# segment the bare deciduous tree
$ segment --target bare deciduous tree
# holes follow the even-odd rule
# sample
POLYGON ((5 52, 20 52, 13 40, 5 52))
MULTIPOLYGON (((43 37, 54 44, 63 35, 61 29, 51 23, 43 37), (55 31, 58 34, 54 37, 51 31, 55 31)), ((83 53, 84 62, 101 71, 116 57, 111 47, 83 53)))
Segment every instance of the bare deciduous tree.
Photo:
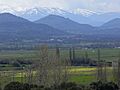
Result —
POLYGON ((118 61, 114 61, 113 64, 113 71, 114 81, 117 82, 118 86, 120 86, 120 53, 119 51, 118 57, 118 61))
POLYGON ((98 56, 97 67, 97 79, 98 81, 102 80, 102 69, 100 57, 100 49, 98 49, 98 54, 97 52, 98 56))
POLYGON ((106 73, 107 69, 107 64, 105 60, 101 60, 100 48, 99 50, 98 48, 98 54, 97 52, 98 56, 97 67, 97 80, 99 81, 106 82, 107 80, 107 71, 106 73))
POLYGON ((68 65, 70 64, 69 61, 70 60, 64 59, 66 60, 62 60, 60 54, 60 48, 56 47, 56 52, 54 55, 53 53, 49 55, 48 51, 48 47, 46 46, 42 46, 40 50, 40 60, 36 63, 38 64, 37 73, 37 79, 38 85, 42 85, 47 86, 55 85, 57 86, 61 84, 62 82, 66 82, 68 79, 68 65))
POLYGON ((44 46, 41 46, 40 53, 40 59, 38 63, 37 61, 38 67, 37 73, 38 77, 37 78, 39 86, 40 85, 45 85, 43 86, 47 85, 48 75, 48 47, 46 45, 42 45, 44 46))

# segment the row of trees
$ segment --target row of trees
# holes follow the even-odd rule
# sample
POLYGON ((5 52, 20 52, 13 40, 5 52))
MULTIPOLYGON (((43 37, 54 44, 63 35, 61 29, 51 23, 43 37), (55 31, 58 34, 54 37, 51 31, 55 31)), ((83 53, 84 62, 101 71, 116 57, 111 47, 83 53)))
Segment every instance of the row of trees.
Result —
MULTIPOLYGON (((36 82, 37 80, 37 85, 51 86, 52 85, 58 85, 63 82, 67 82, 70 76, 69 70, 71 65, 72 65, 72 61, 76 60, 75 48, 74 50, 74 48, 70 48, 69 51, 69 59, 66 59, 62 60, 61 57, 60 52, 60 48, 57 47, 56 49, 56 53, 55 54, 51 53, 49 53, 48 47, 45 45, 41 47, 39 55, 40 56, 40 60, 37 62, 37 66, 38 66, 36 69, 37 73, 36 75, 37 79, 36 82)), ((111 70, 107 68, 109 67, 109 62, 104 61, 106 60, 101 60, 101 53, 99 48, 98 50, 98 54, 97 52, 98 60, 96 62, 97 71, 96 78, 97 76, 97 81, 106 82, 107 82, 108 76, 108 70, 111 70)), ((117 82, 118 85, 120 85, 120 58, 119 58, 117 62, 110 62, 113 64, 115 63, 116 65, 112 65, 113 71, 114 80, 112 81, 117 82)), ((85 63, 86 63, 88 59, 88 54, 86 50, 85 55, 85 61, 86 59, 85 63)), ((91 61, 88 62, 91 63, 91 61)), ((120 57, 120 55, 118 56, 120 57)))
POLYGON ((118 55, 119 59, 118 57, 118 60, 110 62, 112 63, 112 69, 110 69, 106 68, 110 65, 108 65, 109 63, 104 60, 101 60, 100 48, 99 50, 98 48, 98 54, 97 52, 98 56, 97 67, 97 80, 103 82, 107 82, 107 77, 109 76, 108 73, 110 74, 110 70, 114 71, 113 72, 112 75, 113 76, 113 80, 112 81, 117 83, 118 86, 120 86, 120 52, 118 55))
MULTIPOLYGON (((72 64, 75 59, 76 61, 75 50, 74 48, 70 48, 69 51, 69 60, 68 58, 64 59, 61 59, 61 57, 60 48, 56 47, 56 53, 49 52, 48 47, 47 45, 44 45, 40 47, 38 55, 39 56, 39 60, 37 60, 34 64, 30 65, 26 68, 23 69, 25 70, 20 72, 21 76, 21 81, 22 83, 35 84, 39 86, 51 87, 52 86, 59 86, 62 82, 67 83, 69 79, 70 75, 69 71, 72 64)), ((108 62, 104 61, 106 60, 101 60, 101 56, 100 49, 98 49, 98 60, 96 61, 97 73, 97 81, 106 82, 107 82, 107 72, 108 62)), ((120 85, 120 57, 118 61, 113 63, 113 69, 114 81, 117 82, 118 85, 120 85)), ((85 62, 87 62, 88 58, 88 54, 86 50, 85 55, 85 62)), ((17 73, 14 73, 13 76, 13 82, 14 80, 14 75, 17 73)), ((90 61, 89 63, 91 63, 90 61)))
POLYGON ((6 82, 0 82, 3 83, 8 83, 12 81, 16 81, 15 78, 16 80, 16 74, 20 73, 19 74, 19 76, 17 75, 20 79, 21 82, 24 83, 33 84, 33 83, 38 85, 41 86, 41 85, 46 86, 58 85, 63 82, 67 82, 70 74, 69 75, 69 70, 67 69, 71 68, 69 66, 71 65, 70 60, 69 61, 66 57, 66 59, 62 60, 60 56, 60 48, 56 47, 56 53, 54 54, 55 53, 50 53, 48 49, 48 46, 46 45, 44 45, 39 48, 39 53, 37 53, 37 57, 39 57, 39 59, 37 61, 35 60, 34 64, 30 64, 30 66, 28 63, 27 67, 24 67, 23 70, 17 71, 18 70, 14 71, 14 70, 10 72, 6 73, 8 72, 2 73, 0 75, 1 75, 0 77, 5 77, 7 81, 3 80, 4 81, 6 82), (7 75, 4 75, 5 74, 7 75))

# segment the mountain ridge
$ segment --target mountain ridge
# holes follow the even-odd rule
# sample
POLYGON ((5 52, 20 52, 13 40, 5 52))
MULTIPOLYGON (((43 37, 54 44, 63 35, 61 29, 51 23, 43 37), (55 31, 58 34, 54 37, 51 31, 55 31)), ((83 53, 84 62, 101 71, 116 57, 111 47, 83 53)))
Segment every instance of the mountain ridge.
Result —
POLYGON ((26 39, 39 39, 48 38, 54 36, 56 36, 69 35, 69 34, 63 31, 61 31, 59 30, 44 24, 37 24, 29 21, 23 18, 19 17, 16 16, 8 13, 2 13, 4 14, 0 14, 0 19, 4 19, 0 21, 0 37, 1 37, 0 39, 3 40, 13 40, 17 39, 21 40, 26 39))
POLYGON ((55 37, 55 38, 59 37, 63 37, 67 39, 69 36, 73 35, 77 36, 76 35, 80 36, 83 35, 89 36, 89 35, 94 37, 95 36, 101 36, 97 38, 103 37, 107 37, 108 35, 119 36, 120 32, 120 19, 118 18, 112 20, 108 22, 99 27, 94 27, 90 25, 86 24, 81 24, 77 22, 71 20, 71 19, 64 17, 56 15, 51 15, 44 17, 42 21, 41 20, 41 19, 37 21, 37 23, 29 21, 29 20, 19 17, 9 13, 2 13, 4 14, 0 14, 0 41, 4 41, 24 40, 37 40, 35 39, 44 40, 51 40, 49 39, 55 37), (103 28, 104 25, 107 26, 103 28))
POLYGON ((47 16, 43 18, 36 21, 35 22, 35 23, 39 23, 46 24, 55 28, 59 29, 63 31, 67 31, 68 32, 76 34, 74 33, 78 34, 76 33, 80 33, 89 32, 87 33, 91 32, 91 31, 94 27, 90 25, 86 24, 80 24, 77 22, 71 20, 71 19, 56 15, 50 15, 48 16, 47 16))
POLYGON ((120 18, 116 18, 114 19, 113 19, 105 23, 100 27, 104 28, 120 28, 120 18))
POLYGON ((106 22, 112 20, 110 19, 118 18, 120 17, 120 13, 118 12, 106 12, 108 13, 102 12, 97 12, 85 9, 78 8, 74 10, 65 10, 58 8, 53 8, 41 7, 37 7, 26 9, 26 8, 24 9, 16 10, 13 8, 5 6, 6 7, 4 7, 1 9, 0 10, 1 12, 0 13, 7 12, 9 12, 13 14, 27 19, 31 21, 34 21, 44 17, 50 15, 50 14, 59 15, 63 17, 70 18, 72 20, 82 24, 89 24, 93 26, 100 26, 106 22))

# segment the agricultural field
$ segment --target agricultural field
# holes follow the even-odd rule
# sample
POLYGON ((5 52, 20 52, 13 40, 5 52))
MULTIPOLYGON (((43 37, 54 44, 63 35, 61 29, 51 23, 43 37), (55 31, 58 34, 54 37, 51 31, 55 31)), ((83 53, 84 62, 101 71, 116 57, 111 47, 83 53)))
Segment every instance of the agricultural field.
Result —
MULTIPOLYGON (((35 60, 39 58, 39 52, 41 51, 37 50, 5 50, 5 51, 3 50, 1 51, 0 52, 0 57, 1 61, 3 59, 12 59, 10 60, 20 59, 35 60)), ((106 61, 118 60, 119 58, 120 49, 116 48, 108 48, 104 49, 100 49, 100 52, 101 60, 108 60, 106 61)), ((82 49, 76 48, 75 50, 75 54, 76 58, 82 57, 86 57, 85 56, 86 51, 88 54, 88 58, 92 59, 97 60, 98 54, 97 55, 98 50, 96 49, 82 49)), ((60 51, 61 57, 62 59, 67 58, 69 58, 69 50, 67 49, 61 49, 60 51)), ((55 49, 50 49, 49 51, 49 55, 55 54, 55 49)))
MULTIPOLYGON (((97 68, 95 67, 72 67, 71 70, 71 76, 70 81, 75 82, 81 84, 87 84, 85 85, 92 83, 90 82, 95 82, 97 79, 97 68)), ((113 70, 112 72, 112 67, 107 67, 107 80, 110 81, 114 81, 113 78, 113 74, 112 76, 113 70)))
MULTIPOLYGON (((69 72, 70 76, 69 77, 69 81, 71 82, 75 82, 79 84, 88 84, 93 81, 96 81, 96 67, 81 67, 73 66, 75 67, 70 67, 69 72)), ((4 84, 9 82, 12 81, 17 81, 21 82, 21 81, 25 82, 29 81, 24 79, 27 78, 24 76, 28 74, 24 71, 1 71, 2 74, 1 75, 0 80, 1 78, 0 82, 3 84, 4 82, 4 84), (24 73, 21 73, 22 72, 24 73)), ((37 71, 32 72, 35 74, 36 72, 37 71)))
MULTIPOLYGON (((97 79, 97 68, 95 67, 87 67, 75 66, 71 66, 73 67, 69 67, 69 80, 70 82, 74 82, 80 84, 84 84, 86 85, 91 83, 92 82, 96 81, 97 79)), ((26 71, 1 71, 0 74, 1 72, 0 79, 0 83, 4 84, 3 85, 9 82, 14 81, 25 82, 29 82, 28 79, 28 77, 24 77, 28 74, 27 73, 26 71)), ((113 81, 112 70, 112 68, 111 67, 107 67, 107 77, 108 81, 113 81)), ((33 81, 35 78, 35 76, 34 76, 36 72, 37 71, 33 71, 33 81)))
MULTIPOLYGON (((96 67, 84 66, 71 66, 69 70, 70 75, 69 80, 71 82, 75 82, 79 84, 88 84, 92 82, 97 80, 97 69, 96 67)), ((39 60, 40 54, 40 50, 8 50, 10 51, 6 50, 4 51, 0 51, 0 60, 9 60, 14 61, 19 59, 20 60, 27 60, 32 61, 39 60)), ((27 81, 24 76, 27 74, 26 71, 20 70, 21 69, 16 70, 16 68, 8 64, 0 64, 0 69, 3 69, 0 72, 0 84, 6 85, 5 84, 10 82, 13 81, 20 81, 27 82, 27 81), (23 76, 21 72, 23 72, 24 75, 23 76)), ((102 60, 112 61, 117 60, 119 59, 119 55, 120 49, 115 48, 111 49, 105 48, 107 49, 100 49, 100 53, 101 59, 102 60)), ((95 60, 97 60, 98 56, 97 57, 98 49, 77 49, 76 47, 75 52, 75 57, 78 58, 85 57, 85 53, 87 52, 88 54, 88 58, 95 60)), ((69 49, 60 49, 60 55, 62 59, 69 58, 69 49)), ((113 81, 113 76, 112 68, 111 67, 107 67, 107 77, 109 81, 113 81)), ((56 50, 54 49, 49 49, 49 55, 55 54, 56 50)), ((36 73, 36 71, 33 72, 36 73)))

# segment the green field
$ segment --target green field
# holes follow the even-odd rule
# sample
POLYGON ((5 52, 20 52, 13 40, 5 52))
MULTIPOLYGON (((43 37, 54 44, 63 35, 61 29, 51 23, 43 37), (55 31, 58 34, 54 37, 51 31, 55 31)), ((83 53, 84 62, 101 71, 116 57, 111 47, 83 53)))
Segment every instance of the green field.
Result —
MULTIPOLYGON (((69 69, 70 74, 69 81, 74 82, 81 84, 88 84, 94 81, 96 81, 96 68, 94 67, 80 67, 74 66, 76 67, 71 67, 70 71, 69 69)), ((18 50, 10 51, 12 50, 8 51, 9 50, 5 51, 0 51, 0 59, 7 60, 5 59, 11 60, 15 60, 19 59, 26 60, 33 60, 33 61, 37 59, 39 59, 39 52, 41 51, 35 50, 18 50)), ((22 81, 21 79, 21 75, 19 69, 18 71, 14 71, 14 78, 13 75, 13 71, 11 71, 14 68, 8 65, 4 65, 6 66, 1 68, 4 68, 4 71, 0 71, 0 83, 3 84, 7 83, 11 81, 22 81), (12 69, 10 69, 11 67, 12 69), (7 70, 9 71, 6 71, 7 70)), ((107 49, 100 49, 101 56, 101 60, 105 60, 109 61, 118 60, 119 58, 119 54, 120 50, 118 49, 109 49, 105 48, 107 49)), ((99 50, 95 49, 76 49, 75 55, 76 53, 76 58, 81 57, 85 57, 85 53, 87 50, 88 54, 88 58, 92 59, 97 60, 97 51, 99 50)), ((67 58, 69 58, 69 50, 67 49, 61 49, 60 51, 61 57, 62 59, 67 58)), ((109 67, 107 71, 108 75, 108 80, 113 80, 112 77, 112 69, 110 68, 109 67)), ((49 51, 49 55, 54 54, 55 54, 55 49, 50 49, 49 51)))
MULTIPOLYGON (((39 51, 37 50, 18 50, 14 51, 0 51, 0 59, 14 59, 12 60, 17 59, 24 59, 37 60, 35 59, 39 58, 39 51)), ((105 48, 107 49, 100 49, 101 57, 102 60, 110 60, 108 61, 114 60, 118 60, 119 56, 120 49, 116 48, 110 49, 105 48)), ((85 53, 87 50, 88 56, 88 58, 92 59, 97 60, 97 49, 86 49, 88 50, 82 49, 76 49, 75 52, 76 50, 75 54, 76 52, 76 58, 83 57, 85 57, 85 53)), ((61 54, 61 58, 69 58, 69 50, 67 49, 62 49, 60 50, 61 54)), ((49 52, 50 56, 52 54, 55 54, 55 49, 50 49, 49 52)))
MULTIPOLYGON (((92 82, 96 81, 97 79, 96 80, 97 76, 96 78, 97 73, 96 69, 97 71, 96 67, 87 67, 73 66, 75 67, 70 67, 69 72, 70 76, 69 74, 69 81, 71 82, 75 82, 79 84, 90 84, 92 82)), ((27 80, 25 80, 25 74, 27 74, 27 73, 23 71, 25 73, 21 73, 21 71, 4 71, 6 72, 1 72, 2 74, 0 78, 0 82, 3 84, 13 81, 17 81, 22 82, 20 81, 27 82, 27 80)), ((109 66, 107 69, 107 78, 109 81, 113 81, 112 70, 111 66, 110 68, 109 66)), ((37 71, 32 72, 35 74, 36 72, 37 71)), ((33 78, 35 78, 34 76, 33 78)))
MULTIPOLYGON (((71 76, 70 81, 75 82, 81 84, 91 84, 89 83, 93 82, 97 80, 97 68, 95 67, 72 67, 71 72, 71 76)), ((107 80, 109 81, 113 81, 112 68, 111 67, 107 67, 107 80)))

